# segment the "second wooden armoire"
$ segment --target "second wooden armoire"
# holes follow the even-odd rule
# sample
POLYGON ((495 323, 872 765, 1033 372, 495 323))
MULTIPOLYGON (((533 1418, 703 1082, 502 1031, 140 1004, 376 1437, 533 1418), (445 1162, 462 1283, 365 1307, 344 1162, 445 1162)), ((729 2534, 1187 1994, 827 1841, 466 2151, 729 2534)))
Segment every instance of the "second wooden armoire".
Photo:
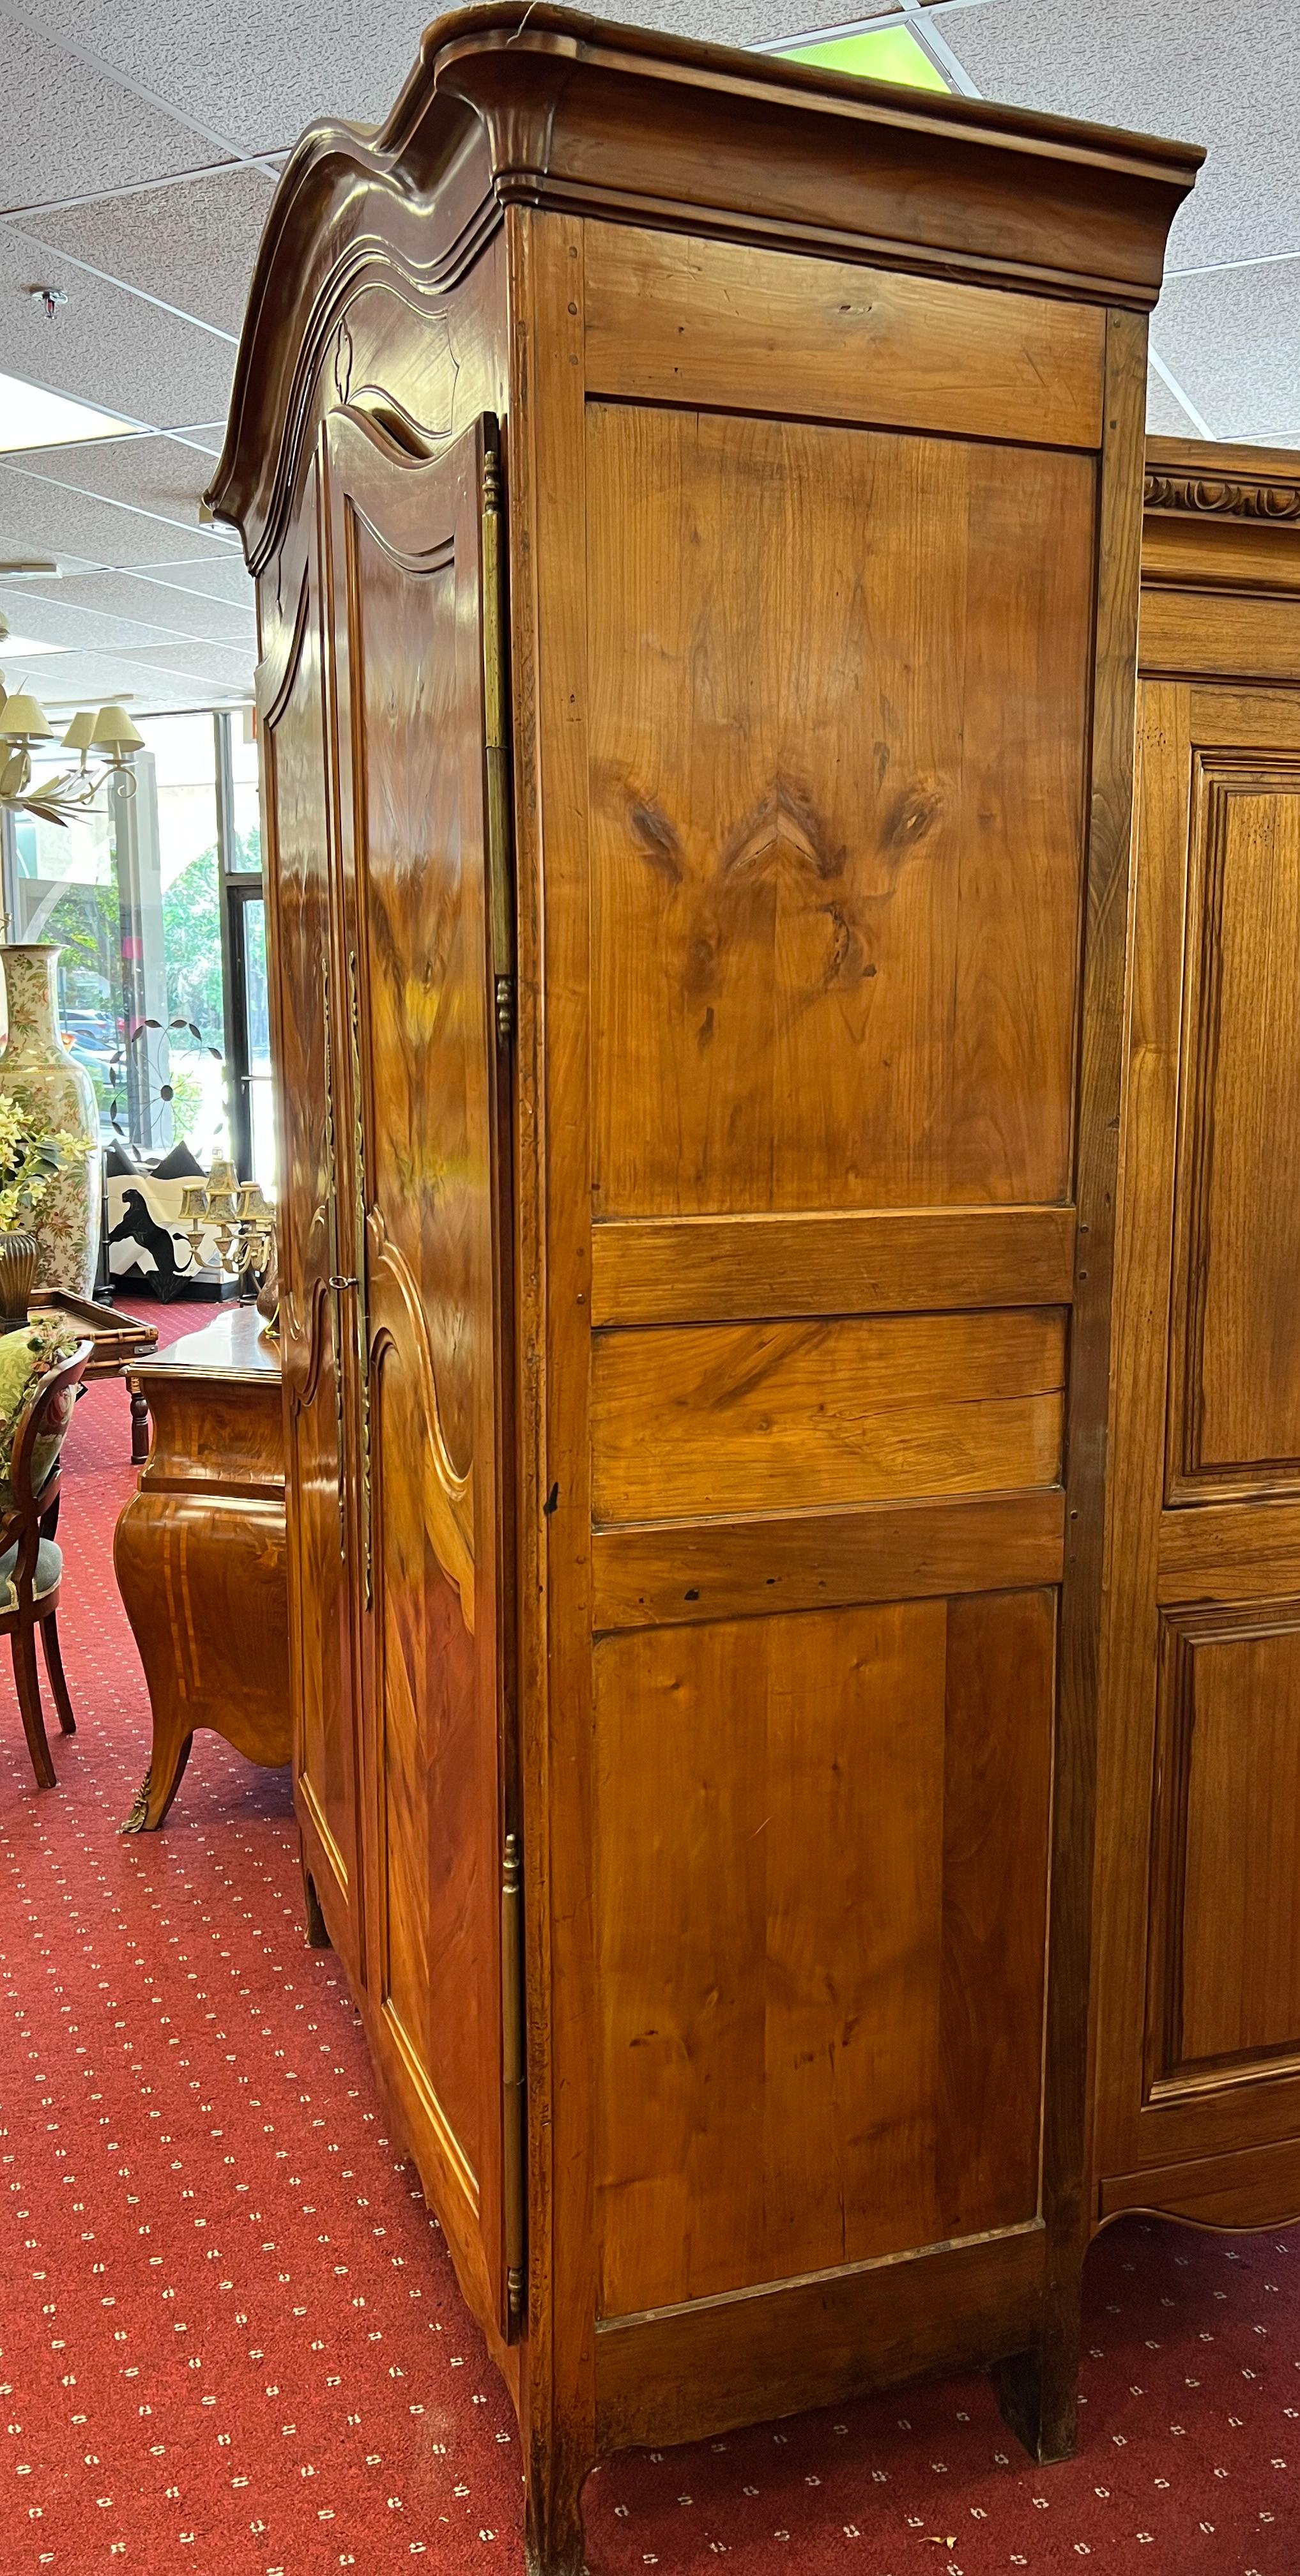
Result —
POLYGON ((1158 440, 1148 447, 1140 651, 1139 777, 1115 1309, 1107 1602, 1102 1653, 1096 1967, 1093 2223, 1142 2207, 1221 2227, 1275 2226, 1300 2214, 1300 1192, 1300 458, 1286 453, 1158 440))
POLYGON ((283 1307, 298 1809, 313 1912, 346 1963, 382 2081, 523 2425, 531 2565, 577 2576, 585 2472, 621 2443, 676 2440, 935 2370, 1001 2365, 1007 2410, 1044 2454, 1070 2442, 1082 2248, 1095 1705, 1148 310, 1195 151, 631 32, 516 0, 440 20, 383 130, 314 129, 285 168, 260 254, 214 507, 241 528, 260 594, 261 716, 281 1113, 283 1307))

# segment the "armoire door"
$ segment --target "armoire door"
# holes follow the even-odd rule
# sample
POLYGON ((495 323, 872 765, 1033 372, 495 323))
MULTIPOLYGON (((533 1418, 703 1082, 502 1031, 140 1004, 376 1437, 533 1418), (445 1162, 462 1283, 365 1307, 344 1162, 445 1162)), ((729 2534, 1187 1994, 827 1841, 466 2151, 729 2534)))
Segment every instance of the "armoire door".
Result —
POLYGON ((272 955, 271 1010, 278 1083, 279 1255, 286 1423, 291 1685, 295 1724, 295 1798, 306 1862, 332 1941, 355 1972, 362 1966, 351 1566, 351 1519, 344 1272, 349 1268, 352 1222, 339 1162, 340 1044, 347 1020, 340 1002, 335 835, 329 799, 322 629, 319 474, 313 461, 283 553, 262 580, 263 658, 258 678, 272 955))
POLYGON ((1300 699, 1286 690, 1149 680, 1143 691, 1130 1063, 1120 1211, 1109 1633, 1103 1680, 1096 2218, 1147 2205, 1230 2226, 1277 2222, 1300 2211, 1300 1632, 1300 1204, 1293 1180, 1300 1147, 1300 1065, 1295 1002, 1300 945, 1300 699))
POLYGON ((356 1292, 360 1474, 358 1591, 362 1652, 371 2007, 379 2056, 400 2102, 413 2151, 471 2297, 506 2328, 519 2277, 516 1849, 507 1852, 508 1802, 503 1763, 506 1402, 502 1378, 504 1158, 499 1133, 496 985, 506 862, 498 790, 503 774, 498 553, 500 483, 493 425, 482 421, 433 460, 411 458, 359 413, 340 412, 328 424, 326 459, 346 934, 346 1023, 354 1122, 348 1145, 362 1228, 356 1292))

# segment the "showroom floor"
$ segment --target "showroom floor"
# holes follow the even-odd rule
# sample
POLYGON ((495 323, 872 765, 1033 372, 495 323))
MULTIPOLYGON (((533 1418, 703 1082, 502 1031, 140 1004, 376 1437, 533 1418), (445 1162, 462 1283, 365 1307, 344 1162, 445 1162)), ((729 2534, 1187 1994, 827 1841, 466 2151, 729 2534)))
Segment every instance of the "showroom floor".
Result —
MULTIPOLYGON (((148 1702, 111 1576, 111 1528, 132 1487, 125 1394, 112 1383, 89 1391, 72 1426, 61 1535, 69 1558, 62 1629, 79 1736, 54 1748, 59 1790, 35 1793, 6 1665, 0 1684, 0 2000, 6 2037, 0 2063, 0 2570, 82 2576, 120 2564, 136 2576, 320 2576, 351 2567, 386 2576, 423 2557, 443 2571, 521 2567, 521 2461, 509 2404, 456 2291, 442 2241, 384 2127, 354 2012, 331 1954, 304 1947, 287 1780, 251 1770, 217 1740, 200 1738, 168 1826, 154 1839, 117 1836, 148 1756, 148 1702)), ((1072 2463, 1032 2470, 1006 2436, 984 2382, 950 2384, 606 2466, 587 2490, 591 2576, 699 2576, 725 2554, 738 2576, 853 2570, 871 2576, 989 2576, 999 2570, 1147 2569, 1202 2576, 1296 2576, 1300 2557, 1300 2237, 1226 2240, 1133 2221, 1102 2239, 1091 2258, 1084 2444, 1072 2463)), ((161 1309, 164 1336, 203 1324, 210 1309, 161 1309)))

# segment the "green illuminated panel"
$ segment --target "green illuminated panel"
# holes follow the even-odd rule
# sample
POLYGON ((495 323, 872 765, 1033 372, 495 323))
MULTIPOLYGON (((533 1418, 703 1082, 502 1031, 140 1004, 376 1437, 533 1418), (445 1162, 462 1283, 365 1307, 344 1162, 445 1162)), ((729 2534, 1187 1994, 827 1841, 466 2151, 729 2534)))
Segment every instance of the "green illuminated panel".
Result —
POLYGON ((781 49, 783 57, 840 73, 944 92, 949 86, 906 26, 899 25, 837 37, 833 35, 781 49))

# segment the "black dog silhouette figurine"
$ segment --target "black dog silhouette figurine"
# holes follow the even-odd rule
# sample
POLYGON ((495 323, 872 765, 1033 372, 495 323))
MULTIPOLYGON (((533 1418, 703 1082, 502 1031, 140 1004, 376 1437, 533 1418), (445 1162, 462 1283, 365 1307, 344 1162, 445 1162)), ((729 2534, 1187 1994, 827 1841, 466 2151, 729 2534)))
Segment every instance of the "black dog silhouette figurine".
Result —
POLYGON ((133 1241, 149 1252, 155 1264, 158 1296, 167 1302, 175 1295, 181 1274, 171 1233, 151 1216, 142 1194, 138 1189, 129 1188, 124 1192, 123 1214, 108 1235, 108 1242, 133 1241))

